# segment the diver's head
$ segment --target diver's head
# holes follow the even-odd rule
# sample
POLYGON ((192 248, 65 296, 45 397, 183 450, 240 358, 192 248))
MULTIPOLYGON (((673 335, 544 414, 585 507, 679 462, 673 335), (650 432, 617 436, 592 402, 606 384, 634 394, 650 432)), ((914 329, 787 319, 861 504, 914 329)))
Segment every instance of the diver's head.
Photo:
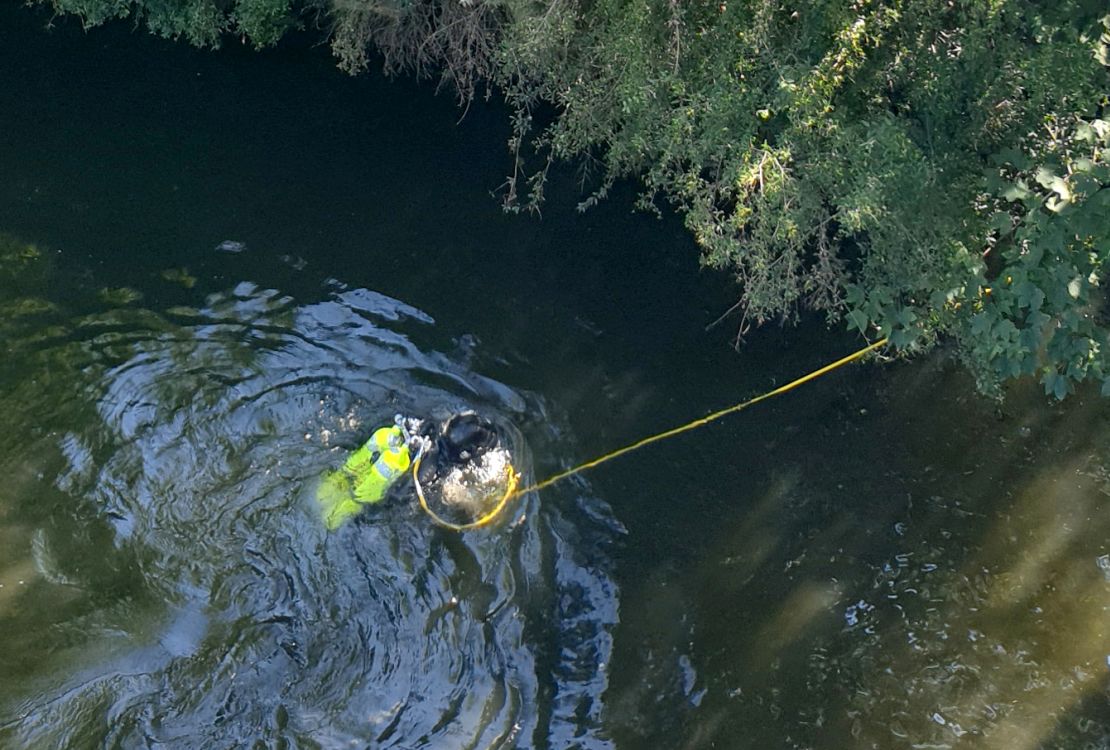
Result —
POLYGON ((442 437, 442 446, 448 460, 453 463, 458 464, 474 461, 498 444, 498 436, 493 423, 472 412, 468 412, 451 417, 443 428, 442 437))

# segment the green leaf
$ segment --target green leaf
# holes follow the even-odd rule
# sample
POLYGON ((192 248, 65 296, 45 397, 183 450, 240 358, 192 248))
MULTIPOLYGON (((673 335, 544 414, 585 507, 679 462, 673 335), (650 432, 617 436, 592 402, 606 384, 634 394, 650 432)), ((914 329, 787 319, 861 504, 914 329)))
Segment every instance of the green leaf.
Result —
POLYGON ((1014 290, 1018 302, 1021 307, 1027 307, 1034 311, 1039 310, 1045 299, 1045 295, 1041 289, 1031 282, 1025 281, 1018 285, 1014 290))
POLYGON ((1001 197, 1010 201, 1026 201, 1033 195, 1021 180, 1015 183, 1009 183, 1001 192, 1001 197))
POLYGON ((1013 148, 1003 148, 991 159, 997 163, 1011 165, 1022 171, 1028 169, 1030 165, 1028 160, 1024 154, 1013 148))
POLYGON ((897 348, 904 349, 911 345, 917 339, 916 334, 910 331, 900 329, 892 332, 890 336, 890 342, 897 348))
POLYGON ((992 216, 989 223, 990 229, 1001 234, 1007 234, 1013 227, 1013 222, 1010 214, 1003 211, 997 211, 992 216))
POLYGON ((894 323, 903 328, 905 328, 913 324, 917 319, 916 314, 909 308, 903 307, 898 310, 894 317, 894 323))
POLYGON ((948 301, 948 295, 944 290, 938 289, 931 292, 929 299, 930 305, 933 310, 938 311, 945 307, 948 301))
POLYGON ((1053 222, 1047 225, 1042 231, 1040 237, 1040 244, 1047 250, 1056 253, 1060 253, 1064 250, 1066 239, 1063 231, 1059 225, 1059 220, 1053 220, 1053 222))
POLYGON ((1098 191, 1102 187, 1101 183, 1089 174, 1081 172, 1073 175, 1070 179, 1072 182, 1076 192, 1085 195, 1093 194, 1098 191))
POLYGON ((863 301, 865 296, 862 287, 856 284, 848 284, 845 290, 845 301, 849 307, 859 307, 863 301))
POLYGON ((1080 362, 1072 361, 1068 366, 1066 372, 1067 377, 1077 382, 1082 382, 1086 378, 1087 370, 1084 364, 1080 362))
POLYGON ((1027 325, 1041 333, 1043 333, 1043 329, 1052 321, 1051 317, 1039 311, 1033 312, 1027 317, 1027 325))
POLYGON ((1059 213, 1063 211, 1067 208, 1072 205, 1070 199, 1059 199, 1053 195, 1046 202, 1046 208, 1055 213, 1059 213))
POLYGON ((993 332, 995 337, 1004 341, 1012 341, 1018 337, 1018 330, 1012 321, 1004 318, 994 327, 993 332))
POLYGON ((1058 375, 1054 384, 1053 393, 1058 400, 1063 400, 1069 391, 1069 384, 1067 378, 1058 375))
POLYGON ((1068 381, 1064 376, 1054 370, 1050 370, 1043 377, 1044 391, 1046 395, 1054 395, 1058 400, 1062 400, 1068 393, 1068 381))
POLYGON ((858 330, 862 332, 866 331, 870 321, 867 315, 859 310, 850 310, 846 317, 849 330, 858 330))
POLYGON ((1102 119, 1095 119, 1090 121, 1090 125, 1095 132, 1099 140, 1106 144, 1110 143, 1110 122, 1102 119))
POLYGON ((984 175, 985 187, 987 191, 993 194, 999 194, 1009 183, 997 170, 987 170, 984 175))
POLYGON ((1060 179, 1055 173, 1046 167, 1042 166, 1036 170, 1035 177, 1036 182, 1046 189, 1051 189, 1056 181, 1060 179))

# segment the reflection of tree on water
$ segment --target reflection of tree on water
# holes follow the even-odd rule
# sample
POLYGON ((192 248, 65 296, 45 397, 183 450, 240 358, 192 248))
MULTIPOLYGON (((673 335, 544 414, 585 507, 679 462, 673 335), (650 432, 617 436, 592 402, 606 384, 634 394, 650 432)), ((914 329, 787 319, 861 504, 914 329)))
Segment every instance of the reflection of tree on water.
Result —
POLYGON ((1 614, 0 654, 23 653, 14 663, 30 682, 8 684, 0 695, 0 742, 22 745, 132 743, 144 738, 181 747, 263 740, 306 746, 366 742, 403 747, 429 739, 452 746, 497 747, 546 736, 593 737, 599 725, 604 676, 565 664, 584 649, 606 662, 617 594, 600 561, 578 562, 579 551, 562 541, 572 533, 594 536, 528 500, 522 508, 532 523, 475 536, 447 536, 404 503, 384 508, 331 536, 303 505, 302 491, 341 456, 335 444, 357 442, 366 428, 400 411, 419 413, 472 405, 510 425, 522 410, 542 412, 544 406, 417 347, 412 336, 431 319, 389 298, 359 290, 300 307, 280 293, 243 283, 192 308, 142 309, 135 295, 101 294, 80 302, 80 315, 58 302, 51 313, 62 334, 30 344, 39 324, 25 326, 14 344, 22 353, 1 370, 0 401, 15 422, 5 441, 4 467, 15 479, 1 504, 0 533, 19 553, 0 562, 6 574, 34 568, 32 538, 55 573, 36 576, 34 594, 19 594, 1 614), (34 425, 42 430, 31 451, 10 436, 34 425), (526 625, 572 618, 573 630, 526 625))
POLYGON ((49 252, 0 233, 0 337, 6 352, 0 360, 0 412, 5 423, 0 435, 0 559, 0 658, 7 678, 0 705, 7 701, 10 693, 71 662, 75 650, 125 624, 141 604, 141 584, 133 555, 124 549, 105 555, 112 546, 112 530, 90 505, 77 503, 52 481, 66 466, 66 446, 72 438, 62 437, 71 426, 94 420, 97 391, 88 378, 98 370, 84 343, 71 339, 74 328, 60 304, 47 298, 54 273, 49 252))
MULTIPOLYGON (((876 607, 856 633, 861 643, 853 653, 876 686, 871 697, 860 701, 862 722, 873 707, 910 738, 960 746, 1022 750, 1044 747, 1072 747, 1110 738, 1110 714, 1086 704, 1088 697, 1105 692, 1110 630, 1105 627, 1107 582, 1096 563, 1110 532, 1109 486, 1105 472, 1110 463, 1110 425, 1108 405, 1094 394, 1080 395, 1060 406, 1046 404, 1040 389, 1014 390, 1005 406, 1008 415, 1000 421, 982 401, 961 399, 938 414, 915 414, 918 430, 908 434, 905 471, 921 474, 914 465, 927 462, 936 469, 907 487, 919 499, 901 532, 907 547, 878 566, 868 601, 876 607), (900 700, 897 685, 909 698, 900 700)), ((936 404, 961 387, 958 378, 932 368, 921 368, 915 377, 933 382, 903 389, 936 404)), ((897 420, 920 410, 907 396, 895 397, 892 416, 897 420)))
POLYGON ((18 351, 21 345, 26 345, 25 338, 39 339, 59 329, 50 325, 50 316, 56 312, 56 307, 42 297, 50 274, 50 255, 34 245, 25 243, 10 235, 0 232, 0 338, 8 356, 18 351))
MULTIPOLYGON (((177 747, 238 741, 411 744, 427 733, 448 746, 493 745, 603 746, 610 735, 619 746, 853 747, 1099 747, 1110 725, 1105 704, 1107 505, 1110 427, 1103 402, 1074 400, 1046 408, 1039 394, 1014 394, 1003 421, 937 361, 900 369, 876 394, 861 387, 775 435, 761 460, 742 443, 742 482, 695 487, 713 500, 671 502, 681 523, 635 518, 650 533, 696 538, 683 559, 634 571, 619 592, 610 574, 611 517, 582 484, 561 486, 518 509, 528 522, 487 535, 444 535, 402 503, 388 505, 329 538, 301 506, 298 491, 394 411, 424 412, 472 405, 513 425, 532 419, 529 440, 548 458, 568 454, 538 399, 485 379, 419 342, 434 326, 421 312, 366 290, 349 290, 312 304, 246 283, 206 293, 203 278, 167 309, 147 309, 157 292, 55 284, 42 260, 22 266, 30 281, 5 288, 4 300, 23 299, 0 318, 8 355, 0 361, 0 471, 0 582, 25 580, 0 589, 0 659, 8 677, 0 694, 0 745, 130 744, 143 734, 177 747)), ((635 513, 663 507, 638 496, 635 513)), ((650 542, 637 533, 622 555, 650 542)), ((714 447, 713 461, 734 455, 714 447)))
POLYGON ((1099 560, 1110 551, 1110 406, 1095 394, 1048 405, 1039 387, 1012 392, 1002 417, 938 359, 894 372, 864 416, 858 413, 864 394, 853 393, 844 412, 827 411, 814 419, 815 430, 784 443, 762 484, 763 496, 724 527, 709 529, 708 551, 691 570, 659 571, 663 581, 623 592, 623 609, 636 609, 649 596, 654 615, 621 631, 615 659, 620 662, 633 647, 641 669, 613 684, 608 698, 621 707, 620 737, 664 734, 675 747, 698 747, 736 739, 736 747, 1013 748, 1105 748, 1110 740, 1110 709, 1106 702, 1110 633, 1107 610, 1110 576, 1099 560), (670 722, 652 718, 653 705, 669 690, 679 707, 670 722), (656 595, 660 588, 672 592, 673 603, 656 595))

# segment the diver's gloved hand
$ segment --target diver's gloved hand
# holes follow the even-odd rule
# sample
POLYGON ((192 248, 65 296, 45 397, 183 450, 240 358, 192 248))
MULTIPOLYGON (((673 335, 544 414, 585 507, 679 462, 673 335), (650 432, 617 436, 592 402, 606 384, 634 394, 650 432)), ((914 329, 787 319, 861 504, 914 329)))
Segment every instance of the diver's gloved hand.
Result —
POLYGON ((418 456, 426 455, 432 449, 432 442, 427 438, 420 435, 411 435, 406 441, 406 446, 414 462, 418 456))
POLYGON ((424 456, 418 469, 416 477, 422 486, 427 487, 433 483, 439 478, 438 459, 434 446, 424 456))

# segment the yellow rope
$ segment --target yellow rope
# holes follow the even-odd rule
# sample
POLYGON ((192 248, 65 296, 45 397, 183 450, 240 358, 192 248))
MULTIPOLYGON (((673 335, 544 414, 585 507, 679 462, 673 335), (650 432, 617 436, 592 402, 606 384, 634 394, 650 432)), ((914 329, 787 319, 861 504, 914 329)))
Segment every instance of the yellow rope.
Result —
POLYGON ((756 397, 715 412, 678 427, 655 434, 554 475, 535 484, 516 491, 519 475, 510 466, 508 488, 498 504, 489 512, 475 521, 467 524, 453 524, 442 519, 429 508, 416 475, 421 459, 419 455, 413 465, 413 476, 421 506, 432 519, 441 526, 458 531, 476 528, 487 525, 499 515, 511 498, 543 489, 559 481, 648 445, 689 431, 773 397, 787 392, 862 357, 886 344, 888 339, 884 338, 853 353, 786 384, 756 397))
POLYGON ((756 397, 716 412, 678 427, 653 435, 557 474, 543 481, 518 491, 521 495, 546 488, 554 483, 652 443, 680 434, 704 425, 730 414, 740 411, 766 399, 785 393, 801 385, 862 357, 888 343, 885 338, 848 356, 834 362, 780 387, 756 397))

